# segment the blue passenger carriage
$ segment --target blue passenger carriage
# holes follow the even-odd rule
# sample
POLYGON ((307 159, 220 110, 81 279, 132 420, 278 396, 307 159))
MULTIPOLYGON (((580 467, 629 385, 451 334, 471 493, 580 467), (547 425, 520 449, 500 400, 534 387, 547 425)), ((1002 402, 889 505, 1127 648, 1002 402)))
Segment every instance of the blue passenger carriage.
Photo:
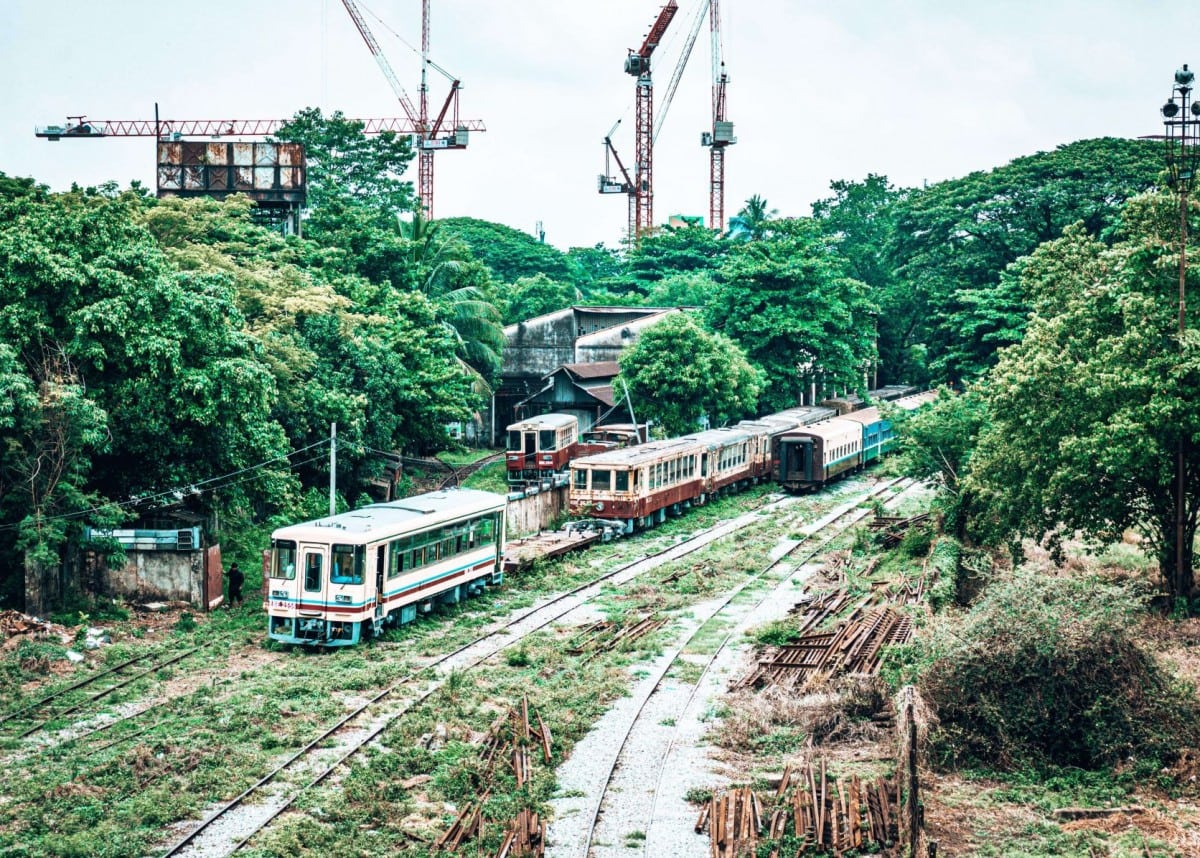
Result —
POLYGON ((506 498, 489 492, 466 489, 446 489, 276 529, 273 534, 267 572, 268 635, 274 640, 291 644, 350 645, 388 626, 408 622, 437 603, 452 603, 501 581, 506 498))

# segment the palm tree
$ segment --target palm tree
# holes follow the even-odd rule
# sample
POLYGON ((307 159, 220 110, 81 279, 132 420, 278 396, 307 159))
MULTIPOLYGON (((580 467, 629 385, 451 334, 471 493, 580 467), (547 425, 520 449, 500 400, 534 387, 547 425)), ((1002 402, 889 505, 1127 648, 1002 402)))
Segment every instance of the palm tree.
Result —
POLYGON ((731 238, 746 240, 760 240, 766 232, 768 222, 778 215, 778 209, 769 208, 765 198, 755 194, 746 201, 746 203, 736 216, 730 219, 729 234, 731 238))
POLYGON ((416 275, 416 287, 436 304, 442 324, 452 333, 458 345, 458 360, 474 377, 476 391, 490 395, 491 389, 486 380, 500 368, 500 353, 505 341, 499 312, 483 289, 488 274, 481 264, 462 258, 469 256, 462 246, 437 238, 438 225, 416 212, 410 222, 398 221, 399 232, 408 243, 409 257, 416 275))

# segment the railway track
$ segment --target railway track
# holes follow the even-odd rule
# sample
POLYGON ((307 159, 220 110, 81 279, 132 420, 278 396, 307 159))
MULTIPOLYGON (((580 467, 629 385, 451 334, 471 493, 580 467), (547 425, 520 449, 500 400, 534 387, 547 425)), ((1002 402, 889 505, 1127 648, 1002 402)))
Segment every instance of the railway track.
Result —
POLYGON ((460 485, 461 481, 486 466, 504 458, 506 454, 502 451, 490 455, 455 469, 439 484, 439 488, 455 487, 460 485))
POLYGON ((288 810, 300 796, 324 782, 401 717, 422 704, 440 689, 448 676, 475 668, 577 609, 608 586, 622 585, 657 565, 693 553, 716 540, 761 520, 762 510, 790 505, 798 499, 773 495, 749 512, 631 561, 564 592, 555 595, 390 684, 323 731, 236 796, 215 809, 162 854, 164 858, 180 855, 227 855, 239 851, 288 810), (289 781, 298 787, 283 784, 287 773, 289 781))
MULTIPOLYGON (((706 604, 702 613, 694 607, 691 632, 668 653, 657 661, 652 675, 645 681, 639 694, 641 702, 624 707, 625 724, 606 731, 606 749, 612 749, 602 777, 603 783, 579 790, 590 796, 588 807, 580 808, 576 801, 556 815, 560 821, 551 825, 552 855, 590 858, 599 851, 598 842, 619 850, 622 831, 639 831, 646 835, 641 844, 644 853, 668 851, 671 843, 652 844, 657 801, 664 774, 672 760, 684 714, 695 705, 699 691, 715 663, 741 629, 739 622, 707 656, 689 696, 675 711, 653 706, 672 668, 679 664, 686 650, 714 620, 721 620, 737 597, 749 587, 790 566, 780 580, 788 580, 792 574, 819 554, 871 512, 858 507, 860 502, 896 487, 906 488, 911 481, 895 480, 875 487, 864 497, 842 506, 802 531, 802 538, 757 573, 749 577, 722 598, 706 604), (605 831, 604 820, 610 800, 625 805, 613 815, 619 818, 605 831), (632 759, 642 764, 640 769, 618 785, 619 775, 632 759), (636 809, 649 781, 653 782, 648 806, 642 805, 643 814, 636 809), (664 746, 663 722, 673 725, 664 746), (647 773, 644 760, 657 759, 653 771, 647 773), (814 538, 832 527, 836 529, 814 544, 814 538), (577 820, 587 820, 583 830, 579 830, 577 820)), ((754 606, 740 608, 740 616, 748 616, 774 594, 774 588, 769 588, 754 606)))
POLYGON ((187 658, 203 648, 195 647, 182 652, 165 654, 148 653, 129 659, 93 674, 22 707, 0 715, 0 739, 23 739, 31 736, 64 717, 78 713, 86 707, 143 678, 187 658))

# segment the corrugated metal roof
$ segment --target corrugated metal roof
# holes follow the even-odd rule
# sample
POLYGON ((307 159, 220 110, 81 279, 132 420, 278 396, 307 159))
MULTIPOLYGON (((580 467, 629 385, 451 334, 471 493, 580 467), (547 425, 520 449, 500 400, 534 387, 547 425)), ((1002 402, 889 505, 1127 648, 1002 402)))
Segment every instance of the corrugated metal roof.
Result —
POLYGON ((576 363, 564 364, 558 369, 564 369, 579 379, 611 378, 619 374, 620 368, 617 361, 603 361, 592 363, 576 363))

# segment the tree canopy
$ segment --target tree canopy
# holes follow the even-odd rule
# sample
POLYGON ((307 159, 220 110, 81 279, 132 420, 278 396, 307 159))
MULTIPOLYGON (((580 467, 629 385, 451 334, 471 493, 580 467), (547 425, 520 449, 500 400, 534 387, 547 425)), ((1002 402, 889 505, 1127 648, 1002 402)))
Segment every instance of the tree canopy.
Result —
POLYGON ((636 418, 655 422, 669 437, 697 430, 700 417, 707 415, 715 425, 753 414, 761 384, 759 373, 749 363, 741 350, 724 336, 707 333, 688 313, 679 312, 643 331, 636 343, 622 354, 620 378, 634 400, 636 418))

